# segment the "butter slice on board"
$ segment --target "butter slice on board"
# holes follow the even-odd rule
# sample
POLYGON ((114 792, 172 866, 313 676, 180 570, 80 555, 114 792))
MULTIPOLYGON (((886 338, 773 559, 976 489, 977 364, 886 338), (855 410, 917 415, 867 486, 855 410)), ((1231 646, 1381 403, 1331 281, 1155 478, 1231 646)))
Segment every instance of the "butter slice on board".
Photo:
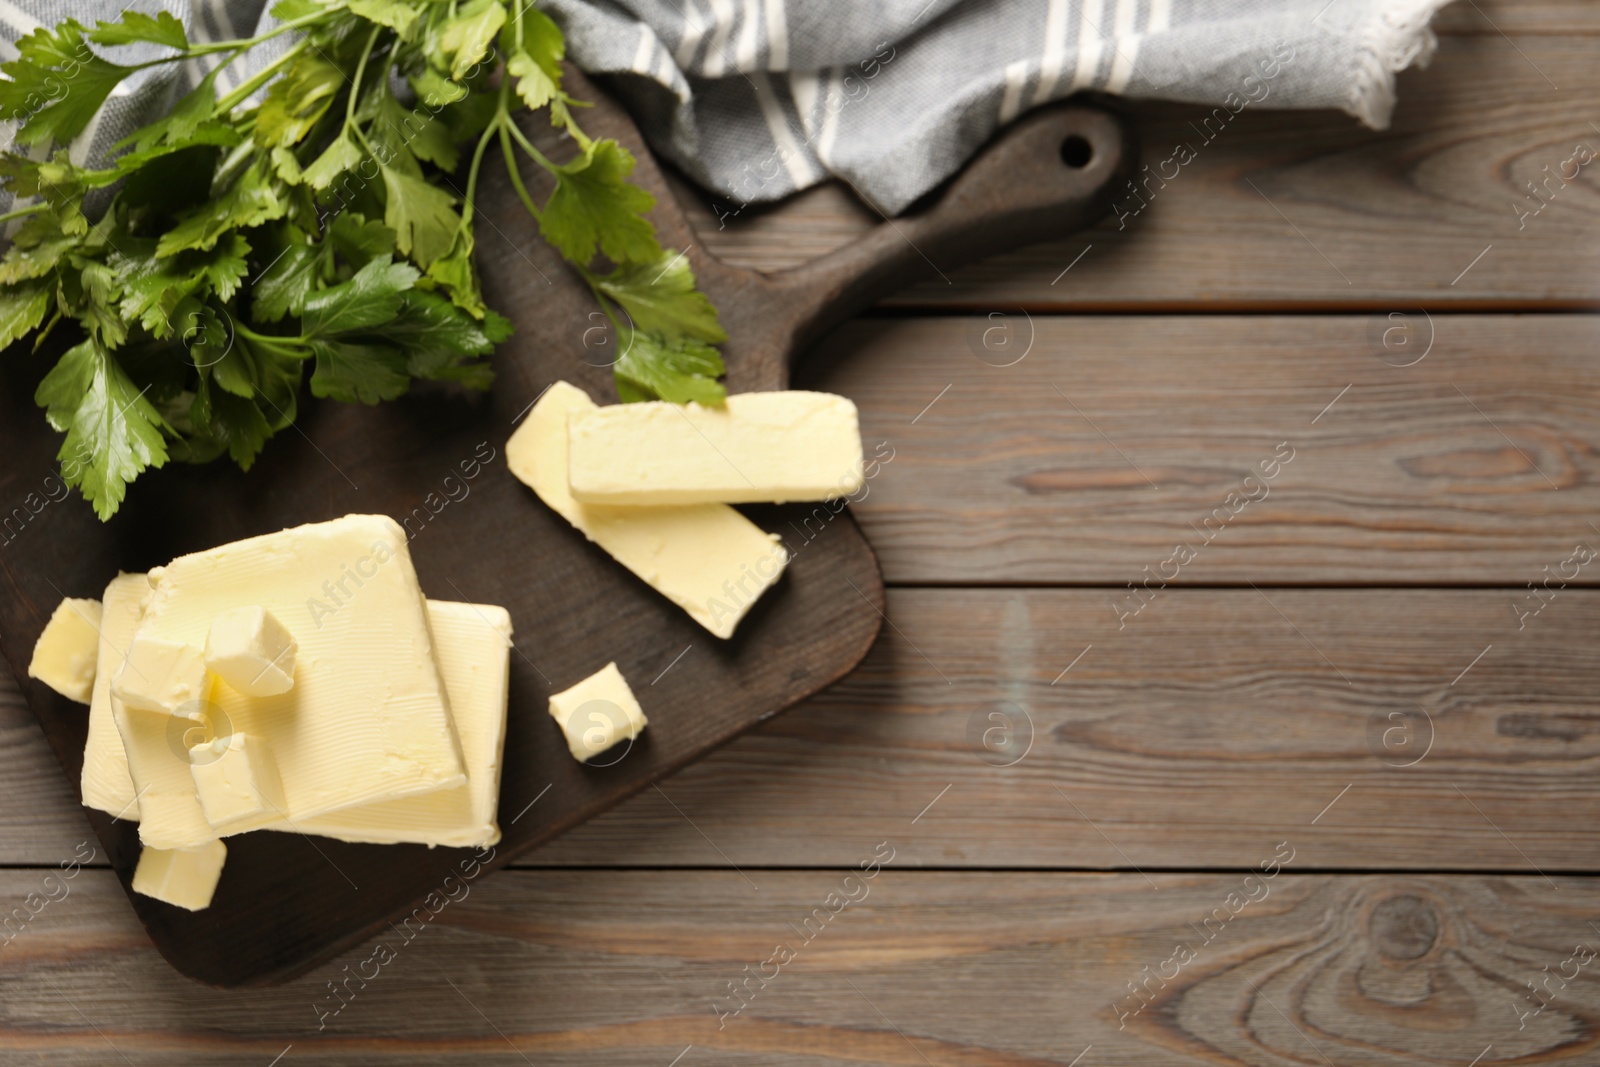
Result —
POLYGON ((504 607, 428 600, 427 605, 440 671, 446 686, 468 776, 465 786, 353 808, 296 822, 294 826, 278 823, 268 829, 297 831, 362 843, 423 843, 431 846, 470 847, 493 845, 501 838, 496 818, 506 720, 512 626, 509 614, 504 607))
MULTIPOLYGON (((281 774, 287 819, 293 823, 339 809, 459 786, 466 781, 420 593, 401 528, 388 516, 353 515, 225 545, 183 557, 150 572, 151 593, 138 632, 203 646, 214 618, 239 605, 262 605, 285 625, 299 645, 294 689, 277 696, 245 697, 220 684, 213 686, 214 734, 245 732, 270 746, 281 774)), ((194 847, 203 817, 186 764, 187 749, 133 711, 121 709, 117 715, 136 787, 150 790, 141 800, 141 840, 155 848, 194 847), (162 797, 154 819, 149 801, 162 797)))
MULTIPOLYGON (((343 810, 290 825, 281 821, 256 828, 308 833, 363 843, 416 843, 452 847, 472 847, 497 843, 501 835, 496 820, 506 719, 511 629, 511 618, 503 607, 428 600, 426 604, 438 665, 451 701, 451 711, 461 743, 468 779, 466 786, 343 810)), ((98 732, 91 728, 84 767, 120 772, 128 797, 133 795, 126 754, 107 707, 107 725, 98 732)), ((139 597, 150 588, 144 574, 122 575, 107 593, 108 604, 131 598, 136 612, 125 625, 130 633, 137 620, 139 597)), ((203 820, 196 795, 194 814, 203 820)), ((122 817, 137 818, 137 807, 122 817)), ((193 729, 193 724, 184 722, 177 727, 193 729)))
POLYGON ((760 595, 778 579, 789 559, 778 540, 723 503, 641 508, 582 504, 568 490, 568 417, 595 409, 594 403, 580 388, 559 381, 547 389, 507 443, 507 464, 514 475, 533 489, 540 499, 606 552, 720 638, 728 638, 760 595))
POLYGON ((622 404, 572 412, 569 418, 569 482, 573 499, 588 504, 654 506, 717 502, 744 503, 826 500, 854 494, 863 485, 863 458, 857 407, 845 397, 813 391, 774 391, 728 395, 722 408, 658 401, 622 404))
POLYGON ((129 769, 127 756, 114 717, 110 690, 112 678, 121 667, 142 613, 142 602, 151 590, 145 573, 120 574, 112 580, 103 594, 97 667, 88 720, 88 736, 81 779, 83 804, 119 818, 139 820, 140 807, 129 769))

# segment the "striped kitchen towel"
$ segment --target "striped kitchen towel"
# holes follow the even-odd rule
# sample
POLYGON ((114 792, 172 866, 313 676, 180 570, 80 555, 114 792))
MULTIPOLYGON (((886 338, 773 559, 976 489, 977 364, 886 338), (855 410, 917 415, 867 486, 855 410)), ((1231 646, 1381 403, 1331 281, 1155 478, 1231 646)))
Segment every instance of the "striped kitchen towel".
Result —
MULTIPOLYGON (((837 176, 884 213, 895 215, 951 174, 998 129, 1031 107, 1084 91, 1195 102, 1227 108, 1339 108, 1376 129, 1386 125, 1394 104, 1394 73, 1431 55, 1435 41, 1428 22, 1445 0, 540 0, 567 33, 569 56, 584 70, 607 74, 653 147, 714 193, 724 215, 837 176)), ((75 158, 92 158, 204 72, 198 68, 131 79, 72 148, 75 158)), ((44 20, 114 18, 127 0, 0 0, 0 58, 15 54, 9 43, 44 20)), ((264 0, 158 0, 184 18, 193 39, 246 36, 270 20, 264 0)))

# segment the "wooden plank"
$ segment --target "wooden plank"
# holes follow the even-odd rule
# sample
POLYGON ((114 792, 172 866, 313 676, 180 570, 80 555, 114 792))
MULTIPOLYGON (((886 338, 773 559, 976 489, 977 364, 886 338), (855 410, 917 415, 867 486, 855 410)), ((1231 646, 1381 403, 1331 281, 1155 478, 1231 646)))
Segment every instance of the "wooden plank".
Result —
POLYGON ((1485 34, 1489 35, 1556 34, 1577 34, 1598 32, 1594 6, 1585 0, 1534 0, 1527 2, 1511 0, 1473 0, 1451 3, 1436 14, 1433 24, 1438 34, 1485 34))
MULTIPOLYGON (((174 975, 144 943, 120 891, 105 872, 82 872, 0 955, 0 1042, 10 1062, 250 1065, 309 1063, 481 1064, 631 1067, 755 1062, 790 1067, 861 1063, 945 1067, 1145 1064, 1153 1067, 1354 1065, 1591 1064, 1596 1051, 1592 1020, 1600 1005, 1591 923, 1600 895, 1591 880, 1480 876, 1340 876, 1300 874, 1295 841, 1261 843, 1258 861, 1276 873, 1204 875, 941 873, 902 871, 898 856, 868 879, 839 872, 759 872, 758 891, 730 872, 502 872, 465 887, 407 941, 397 932, 281 989, 209 990, 174 975), (1549 984, 1537 1002, 1523 983, 1549 984)), ((42 881, 38 871, 0 872, 0 900, 20 900, 42 881)), ((885 850, 899 848, 901 829, 884 829, 885 850)))
MULTIPOLYGON (((1508 590, 1270 590, 1163 591, 1119 631, 1111 590, 894 590, 883 637, 860 669, 825 693, 532 856, 536 864, 600 866, 845 866, 891 829, 904 830, 901 866, 1189 869, 1250 866, 1264 843, 1293 835, 1305 867, 1393 869, 1593 870, 1597 864, 1600 666, 1591 639, 1600 628, 1600 591, 1561 591, 1519 632, 1508 590)), ((28 813, 36 829, 9 815, 0 838, 0 863, 53 863, 82 838, 76 814, 55 792, 47 804, 25 785, 48 777, 44 745, 33 742, 31 763, 0 776, 0 811, 28 813)))
MULTIPOLYGON (((1204 128, 1209 109, 1185 105, 1134 103, 1135 130, 1154 177, 1140 198, 1122 196, 1119 214, 1077 238, 1041 244, 972 264, 939 263, 943 275, 892 298, 886 305, 905 309, 1166 310, 1383 308, 1574 309, 1600 303, 1600 191, 1591 165, 1566 184, 1551 177, 1582 143, 1600 152, 1591 104, 1600 90, 1594 33, 1600 30, 1600 8, 1588 3, 1563 15, 1584 33, 1510 38, 1491 32, 1445 36, 1431 68, 1402 74, 1393 129, 1374 133, 1343 114, 1270 111, 1254 107, 1204 128), (1548 180, 1546 207, 1523 220, 1517 211, 1539 207, 1525 183, 1548 180), (1168 163, 1180 145, 1190 146, 1193 161, 1168 163)), ((730 262, 770 270, 795 265, 857 236, 879 218, 837 187, 824 187, 774 210, 692 207, 689 213, 705 246, 730 262)), ((1497 22, 1530 4, 1478 5, 1497 22)), ((1483 17, 1464 4, 1462 19, 1483 17)))
MULTIPOLYGON (((853 508, 892 583, 990 582, 1127 584, 1157 570, 1180 543, 1198 546, 1198 558, 1177 574, 1182 583, 1499 583, 1523 588, 1586 539, 1599 546, 1600 486, 1594 454, 1600 435, 1599 316, 1032 317, 998 314, 984 318, 855 321, 823 344, 823 358, 801 380, 856 399, 868 448, 889 457, 853 508), (1279 446, 1293 460, 1272 468, 1279 446), (1258 497, 1242 508, 1230 493, 1258 497), (1263 482, 1262 462, 1278 475, 1263 482)), ((1600 568, 1587 568, 1578 579, 1593 583, 1600 568)))

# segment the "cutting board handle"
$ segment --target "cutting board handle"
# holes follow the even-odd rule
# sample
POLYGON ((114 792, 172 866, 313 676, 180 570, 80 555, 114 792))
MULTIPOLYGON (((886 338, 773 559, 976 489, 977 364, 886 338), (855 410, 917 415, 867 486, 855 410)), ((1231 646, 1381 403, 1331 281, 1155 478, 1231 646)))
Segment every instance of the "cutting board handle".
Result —
POLYGON ((1038 110, 1001 132, 954 177, 904 216, 886 220, 854 242, 796 268, 765 276, 769 328, 783 327, 788 336, 755 346, 766 360, 782 360, 782 367, 762 366, 758 376, 786 381, 789 361, 820 336, 887 293, 926 276, 947 282, 958 266, 1009 248, 1061 236, 1085 227, 1105 213, 1120 182, 1132 173, 1136 151, 1124 123, 1111 112, 1085 104, 1067 103, 1038 110))

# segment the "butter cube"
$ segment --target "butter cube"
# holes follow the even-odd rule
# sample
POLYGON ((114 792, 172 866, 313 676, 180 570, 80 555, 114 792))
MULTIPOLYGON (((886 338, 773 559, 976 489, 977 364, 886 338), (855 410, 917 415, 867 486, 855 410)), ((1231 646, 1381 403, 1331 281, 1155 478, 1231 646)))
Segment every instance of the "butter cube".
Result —
POLYGON ((827 500, 855 493, 863 484, 863 458, 857 408, 848 398, 809 390, 730 394, 722 407, 656 402, 620 404, 573 412, 569 418, 569 483, 573 498, 583 503, 638 506, 827 500))
POLYGON ((549 506, 610 556, 690 615, 695 621, 720 638, 728 638, 758 598, 779 579, 790 557, 776 536, 765 533, 742 514, 724 504, 700 504, 671 507, 616 507, 584 504, 574 499, 568 487, 568 419, 596 407, 582 390, 564 381, 548 388, 507 443, 506 456, 509 469, 549 506))
POLYGON ((210 905, 225 862, 226 846, 218 839, 196 848, 168 850, 145 847, 142 851, 131 886, 136 892, 191 911, 203 910, 210 905))
POLYGON ((126 659, 112 680, 112 695, 128 709, 165 713, 197 721, 204 720, 202 705, 209 693, 207 670, 201 650, 192 644, 160 638, 142 633, 136 633, 129 646, 126 659))
POLYGON ((262 740, 243 733, 233 733, 190 748, 190 772, 193 777, 201 806, 208 822, 220 831, 244 820, 284 816, 284 802, 280 775, 270 749, 262 740))
POLYGON ((273 614, 260 605, 225 611, 212 622, 207 638, 204 655, 206 666, 234 690, 247 696, 272 696, 287 692, 294 685, 294 667, 298 647, 291 634, 273 614))
POLYGON ((585 762, 623 740, 633 741, 648 723, 638 701, 613 661, 604 668, 572 687, 549 698, 549 711, 564 732, 572 755, 580 761, 585 762))
POLYGON ((96 673, 102 606, 98 600, 66 598, 57 606, 36 643, 28 669, 28 676, 39 680, 64 697, 85 704, 91 703, 96 673))

